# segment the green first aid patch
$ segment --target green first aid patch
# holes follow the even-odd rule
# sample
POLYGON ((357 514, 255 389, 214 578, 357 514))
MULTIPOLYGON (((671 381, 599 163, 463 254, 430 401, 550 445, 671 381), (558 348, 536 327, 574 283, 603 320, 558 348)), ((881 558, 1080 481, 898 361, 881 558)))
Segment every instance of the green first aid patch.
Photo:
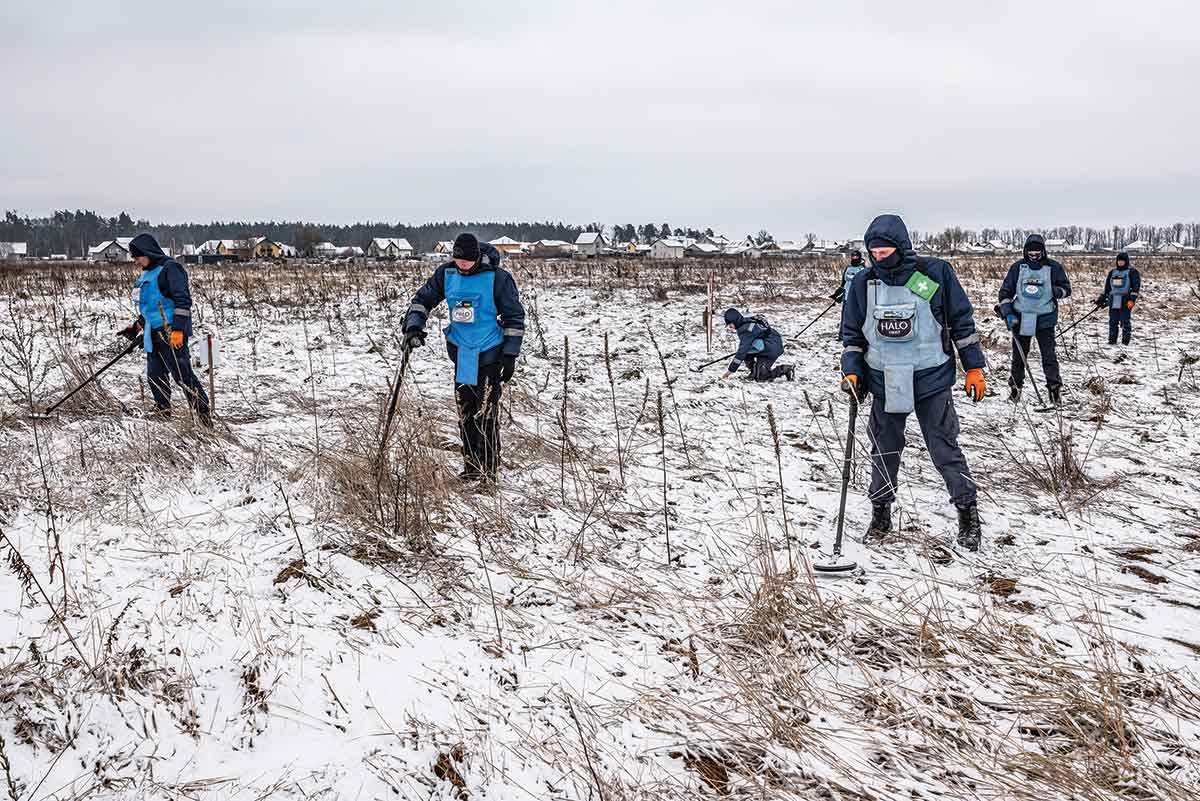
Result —
POLYGON ((928 302, 936 293, 939 287, 939 284, 920 272, 914 272, 906 284, 905 287, 928 302))

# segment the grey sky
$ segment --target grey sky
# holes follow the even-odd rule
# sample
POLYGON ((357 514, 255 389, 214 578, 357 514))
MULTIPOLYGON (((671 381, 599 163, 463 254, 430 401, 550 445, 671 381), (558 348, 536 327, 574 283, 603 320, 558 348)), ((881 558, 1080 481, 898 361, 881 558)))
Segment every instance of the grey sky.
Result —
POLYGON ((11 2, 0 5, 0 206, 38 214, 57 208, 125 209, 152 220, 265 219, 357 220, 526 219, 712 225, 734 236, 764 227, 781 236, 857 234, 879 210, 900 210, 914 227, 1162 222, 1199 218, 1200 4, 1185 1, 976 3, 959 0, 800 2, 612 2, 587 7, 565 2, 186 2, 11 2))

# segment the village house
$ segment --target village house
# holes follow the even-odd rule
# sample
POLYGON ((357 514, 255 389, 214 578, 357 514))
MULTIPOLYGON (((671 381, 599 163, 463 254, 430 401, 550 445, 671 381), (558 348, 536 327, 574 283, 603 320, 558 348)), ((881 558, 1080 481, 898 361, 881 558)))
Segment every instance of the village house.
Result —
POLYGON ((87 260, 95 262, 108 262, 112 263, 133 261, 128 249, 129 244, 133 237, 122 237, 111 240, 107 240, 89 248, 87 260))
POLYGON ((369 258, 390 260, 411 258, 414 250, 406 238, 373 238, 365 253, 369 258))
POLYGON ((667 237, 658 239, 653 243, 650 254, 652 259, 682 259, 687 248, 695 243, 694 239, 682 237, 667 237))
POLYGON ((23 242, 0 242, 0 261, 13 261, 27 258, 27 243, 23 242))
POLYGON ((1180 242, 1168 242, 1160 246, 1156 252, 1168 255, 1180 255, 1194 251, 1194 249, 1186 246, 1180 242))
POLYGON ((607 242, 601 232, 581 232, 577 238, 575 245, 577 255, 587 258, 594 258, 603 254, 604 250, 607 246, 607 242))
POLYGON ((282 259, 296 256, 296 250, 293 246, 278 242, 266 237, 259 237, 254 240, 252 251, 253 259, 282 259))
POLYGON ((533 243, 529 250, 531 255, 542 258, 554 258, 571 256, 575 251, 575 246, 571 243, 559 240, 545 239, 533 243))
POLYGON ((684 255, 690 258, 712 258, 722 255, 722 249, 716 245, 709 242, 694 242, 685 248, 684 255))
POLYGON ((1151 254, 1154 250, 1150 243, 1143 240, 1136 240, 1125 245, 1121 250, 1131 254, 1151 254))
POLYGON ((490 243, 505 255, 522 253, 526 247, 525 244, 505 235, 491 240, 490 243))

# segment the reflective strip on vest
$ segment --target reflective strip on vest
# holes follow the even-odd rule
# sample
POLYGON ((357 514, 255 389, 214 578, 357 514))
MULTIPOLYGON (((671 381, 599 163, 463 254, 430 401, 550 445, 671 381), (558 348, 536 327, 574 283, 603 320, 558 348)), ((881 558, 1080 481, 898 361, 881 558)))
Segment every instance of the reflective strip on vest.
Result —
POLYGON ((915 404, 914 373, 940 366, 950 358, 942 346, 942 327, 933 314, 930 303, 904 286, 891 286, 879 280, 870 280, 867 286, 867 305, 863 333, 868 342, 866 360, 870 368, 884 373, 885 391, 885 412, 904 413, 913 411, 915 404))
POLYGON ((165 266, 161 264, 143 272, 141 276, 134 282, 138 290, 138 310, 144 321, 143 334, 143 348, 146 353, 153 353, 152 330, 163 330, 174 317, 174 302, 161 293, 157 279, 165 266))
POLYGON ((458 348, 455 379, 459 384, 478 384, 479 357, 482 353, 502 343, 503 338, 494 297, 495 271, 488 271, 462 275, 457 268, 451 267, 445 271, 445 296, 451 322, 444 330, 447 339, 458 348))
POLYGON ((1037 328, 1037 318, 1042 315, 1051 313, 1055 309, 1050 267, 1034 268, 1024 261, 1021 265, 1017 281, 1016 296, 1013 303, 1015 309, 1021 316, 1020 335, 1025 336, 1033 335, 1037 328))
POLYGON ((1118 269, 1114 269, 1110 275, 1110 292, 1111 304, 1110 308, 1115 309, 1123 308, 1124 303, 1124 299, 1130 292, 1130 271, 1128 268, 1123 270, 1118 269))

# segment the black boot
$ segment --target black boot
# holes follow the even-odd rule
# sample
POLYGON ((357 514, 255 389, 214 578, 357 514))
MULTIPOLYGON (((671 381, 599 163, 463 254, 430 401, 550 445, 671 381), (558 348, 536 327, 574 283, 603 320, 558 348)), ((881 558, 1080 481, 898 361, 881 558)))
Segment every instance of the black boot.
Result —
POLYGON ((470 466, 466 466, 458 475, 459 479, 464 482, 473 482, 481 480, 481 473, 477 468, 470 466))
POLYGON ((973 502, 963 506, 957 506, 959 527, 957 537, 958 545, 971 551, 978 551, 981 544, 982 534, 978 513, 977 504, 973 502))
POLYGON ((788 365, 783 368, 785 379, 790 382, 794 381, 795 367, 792 365, 788 365))
POLYGON ((1056 407, 1061 406, 1061 386, 1057 385, 1048 386, 1048 392, 1051 405, 1056 407))
POLYGON ((1021 394, 1021 388, 1018 386, 1011 386, 1010 389, 1009 401, 1014 404, 1020 401, 1021 394))
POLYGON ((873 504, 871 520, 867 531, 862 538, 864 544, 880 541, 892 531, 891 506, 890 502, 880 504, 873 504))

